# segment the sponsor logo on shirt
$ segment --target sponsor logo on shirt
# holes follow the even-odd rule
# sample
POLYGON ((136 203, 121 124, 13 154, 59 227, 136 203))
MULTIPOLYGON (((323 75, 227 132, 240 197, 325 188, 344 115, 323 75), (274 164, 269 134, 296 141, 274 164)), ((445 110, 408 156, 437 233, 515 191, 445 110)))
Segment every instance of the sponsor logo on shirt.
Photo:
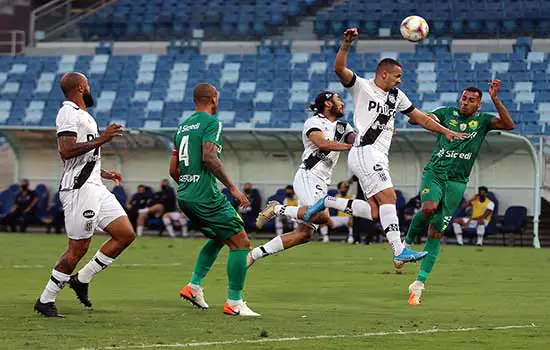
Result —
POLYGON ((424 194, 426 194, 430 192, 430 189, 428 188, 424 188, 421 193, 424 194))
POLYGON ((181 126, 179 127, 177 132, 178 134, 181 133, 186 132, 192 130, 198 130, 200 127, 200 123, 196 123, 196 124, 181 126))
POLYGON ((437 157, 441 158, 442 157, 455 159, 457 158, 466 160, 470 160, 472 157, 472 152, 464 153, 457 152, 452 150, 445 151, 445 149, 440 149, 437 154, 437 157))
POLYGON ((396 113, 396 109, 391 109, 385 104, 381 104, 376 101, 369 101, 368 106, 368 111, 376 110, 376 113, 381 114, 383 114, 391 117, 395 117, 396 113))
POLYGON ((179 178, 179 182, 186 183, 195 183, 199 181, 200 179, 200 175, 196 175, 184 174, 186 175, 181 175, 179 178))

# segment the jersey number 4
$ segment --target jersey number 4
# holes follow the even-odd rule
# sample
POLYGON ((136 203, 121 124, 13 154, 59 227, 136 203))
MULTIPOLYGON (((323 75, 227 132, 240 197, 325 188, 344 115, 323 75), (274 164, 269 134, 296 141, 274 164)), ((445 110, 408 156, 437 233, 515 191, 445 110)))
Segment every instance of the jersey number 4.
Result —
POLYGON ((189 166, 188 144, 189 139, 189 135, 184 135, 186 136, 183 136, 180 143, 179 150, 178 155, 179 153, 178 159, 181 163, 182 160, 183 162, 186 167, 189 166))

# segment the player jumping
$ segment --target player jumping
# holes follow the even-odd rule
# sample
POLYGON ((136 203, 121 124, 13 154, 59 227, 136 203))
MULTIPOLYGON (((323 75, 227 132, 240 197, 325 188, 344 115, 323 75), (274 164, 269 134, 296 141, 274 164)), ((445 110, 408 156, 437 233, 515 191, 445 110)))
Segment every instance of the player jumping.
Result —
POLYGON ((431 114, 434 119, 449 129, 469 133, 466 139, 449 142, 446 138, 439 136, 430 160, 424 168, 421 185, 421 211, 417 212, 413 218, 405 239, 406 244, 413 244, 417 236, 428 231, 428 238, 425 246, 428 256, 423 260, 416 280, 409 287, 409 304, 414 305, 421 303, 421 297, 427 279, 439 254, 440 248, 440 240, 448 225, 463 196, 473 166, 487 134, 491 130, 513 130, 515 125, 508 111, 497 96, 501 86, 501 80, 493 80, 490 84, 489 93, 500 117, 478 111, 482 101, 482 91, 474 87, 468 87, 463 91, 458 108, 454 107, 441 107, 435 110, 431 114))
POLYGON ((47 317, 64 317, 59 314, 55 304, 56 297, 67 283, 75 292, 79 300, 87 307, 92 307, 91 302, 88 298, 88 286, 94 275, 111 265, 116 257, 134 241, 136 235, 124 210, 116 198, 103 184, 101 178, 113 180, 117 185, 123 180, 119 173, 101 169, 101 160, 100 149, 102 145, 123 134, 123 127, 118 124, 110 124, 100 137, 95 119, 85 110, 94 105, 87 78, 81 73, 72 72, 64 75, 60 83, 62 91, 67 99, 59 111, 56 120, 58 150, 64 165, 64 169, 60 185, 60 198, 65 214, 65 225, 69 241, 68 247, 56 264, 45 288, 34 307, 35 311, 47 317), (70 275, 82 257, 86 254, 93 234, 98 226, 112 237, 102 246, 91 260, 75 275, 70 275))
MULTIPOLYGON (((397 86, 401 83, 402 67, 395 59, 386 58, 377 63, 375 79, 367 80, 358 76, 345 66, 350 46, 359 36, 356 28, 345 30, 343 42, 335 59, 334 69, 341 82, 348 90, 352 96, 355 108, 354 120, 358 135, 348 157, 348 167, 358 179, 366 198, 375 200, 378 206, 380 221, 393 252, 394 262, 401 263, 417 261, 425 257, 427 252, 416 252, 406 248, 400 238, 399 222, 396 209, 396 195, 389 172, 388 153, 394 131, 394 119, 397 112, 401 112, 426 129, 441 134, 447 139, 451 140, 465 136, 442 126, 414 107, 408 98, 397 86)), ((356 216, 373 220, 373 207, 366 201, 338 198, 327 196, 309 208, 304 216, 304 220, 327 207, 349 212, 356 216)))
POLYGON ((224 306, 224 313, 236 316, 261 316, 251 310, 242 299, 247 267, 247 256, 250 246, 242 219, 227 199, 217 187, 216 178, 222 182, 243 208, 248 206, 248 199, 233 183, 225 171, 219 157, 222 151, 222 122, 215 117, 218 110, 218 92, 215 87, 209 84, 198 84, 194 91, 195 113, 181 123, 174 138, 175 147, 170 162, 170 175, 178 184, 177 197, 180 208, 208 239, 198 256, 190 283, 181 290, 180 295, 197 307, 207 309, 209 305, 205 302, 202 283, 224 245, 230 248, 227 265, 228 283, 228 298, 224 306))
POLYGON ((346 122, 338 120, 344 115, 344 104, 339 95, 332 91, 323 91, 316 97, 315 102, 310 105, 310 109, 315 112, 314 116, 305 121, 302 136, 304 151, 302 157, 302 163, 295 176, 293 186, 302 207, 282 205, 276 201, 271 201, 259 215, 257 219, 257 227, 261 228, 269 220, 277 216, 285 216, 300 221, 297 230, 274 238, 265 244, 253 249, 248 256, 248 265, 261 258, 310 241, 316 224, 325 224, 329 221, 328 211, 316 214, 307 222, 302 220, 307 207, 326 195, 330 181, 341 151, 349 150, 355 139, 355 134, 352 127, 346 122))

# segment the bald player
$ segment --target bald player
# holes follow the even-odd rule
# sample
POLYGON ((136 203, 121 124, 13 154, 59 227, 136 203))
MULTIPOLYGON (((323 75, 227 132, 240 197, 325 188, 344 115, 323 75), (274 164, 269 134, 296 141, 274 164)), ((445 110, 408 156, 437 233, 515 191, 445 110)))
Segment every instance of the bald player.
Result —
POLYGON ((250 243, 241 217, 217 187, 216 178, 226 187, 242 207, 249 207, 248 199, 234 184, 226 172, 220 159, 222 148, 222 123, 216 116, 218 109, 218 92, 215 87, 209 84, 198 84, 194 91, 195 112, 180 124, 174 138, 174 148, 169 167, 170 176, 178 183, 177 196, 179 206, 185 214, 201 231, 208 239, 199 253, 190 282, 180 292, 181 296, 199 308, 207 309, 208 305, 205 301, 202 286, 203 281, 223 247, 227 245, 230 249, 227 264, 228 286, 228 294, 223 313, 234 316, 261 316, 249 308, 242 299, 247 267, 247 255, 250 248, 250 243))
POLYGON ((65 212, 65 226, 69 240, 67 249, 58 260, 40 297, 35 303, 34 310, 45 317, 64 317, 58 313, 55 303, 57 295, 68 282, 78 298, 87 308, 92 306, 88 296, 88 286, 94 275, 111 265, 116 257, 134 241, 135 234, 131 224, 123 208, 114 196, 102 183, 102 178, 111 180, 117 184, 123 180, 119 173, 102 169, 100 149, 102 145, 123 134, 123 127, 118 124, 110 124, 100 136, 95 119, 85 110, 94 104, 87 78, 81 73, 72 72, 64 75, 60 84, 66 99, 59 111, 56 120, 58 151, 63 161, 64 169, 59 187, 61 203, 65 212), (111 238, 103 244, 90 261, 76 275, 71 275, 80 260, 87 252, 94 232, 98 227, 109 234, 111 238))

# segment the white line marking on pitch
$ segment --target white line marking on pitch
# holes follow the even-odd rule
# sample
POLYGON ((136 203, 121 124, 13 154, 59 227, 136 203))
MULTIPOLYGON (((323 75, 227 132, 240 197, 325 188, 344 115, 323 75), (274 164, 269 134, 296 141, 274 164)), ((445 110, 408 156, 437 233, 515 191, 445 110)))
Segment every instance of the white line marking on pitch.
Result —
POLYGON ((80 348, 76 350, 112 350, 135 349, 181 348, 188 347, 210 346, 221 345, 255 344, 277 342, 294 342, 308 340, 331 339, 355 338, 383 336, 400 335, 417 335, 439 333, 469 332, 480 331, 508 330, 513 329, 538 328, 535 324, 527 325, 514 325, 486 328, 476 327, 448 329, 439 329, 437 328, 425 330, 399 331, 387 332, 376 332, 351 335, 340 334, 332 335, 323 335, 296 337, 274 338, 268 338, 252 340, 239 340, 221 341, 203 342, 185 343, 163 344, 148 344, 138 345, 116 346, 97 348, 80 348))
MULTIPOLYGON (((124 263, 120 264, 114 264, 110 266, 110 268, 115 267, 166 267, 181 266, 181 263, 124 263)), ((0 269, 39 269, 47 267, 41 264, 31 265, 25 265, 17 264, 19 265, 5 266, 0 266, 0 269)))

